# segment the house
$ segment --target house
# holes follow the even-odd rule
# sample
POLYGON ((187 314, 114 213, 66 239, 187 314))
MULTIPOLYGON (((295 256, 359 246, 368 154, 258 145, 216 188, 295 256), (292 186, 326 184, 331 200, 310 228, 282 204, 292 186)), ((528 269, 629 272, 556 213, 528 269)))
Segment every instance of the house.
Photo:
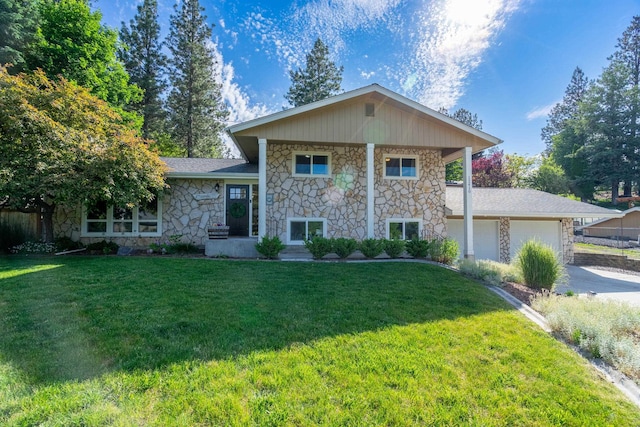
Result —
POLYGON ((576 228, 582 232, 583 236, 587 237, 610 238, 620 238, 624 240, 636 240, 640 241, 640 207, 633 207, 622 212, 618 218, 603 218, 586 225, 576 228))
POLYGON ((572 219, 576 217, 613 217, 611 211, 531 190, 445 188, 445 164, 460 157, 470 166, 471 154, 502 142, 495 137, 461 123, 375 84, 320 101, 231 126, 226 130, 242 155, 243 159, 209 159, 163 158, 168 167, 166 178, 170 188, 150 203, 130 208, 98 204, 57 209, 55 221, 56 233, 87 243, 108 238, 123 246, 141 247, 173 237, 205 247, 207 255, 254 256, 256 239, 266 236, 277 236, 288 245, 302 245, 305 239, 315 236, 363 238, 385 238, 396 236, 406 239, 454 236, 464 248, 464 218, 468 218, 467 256, 504 260, 512 258, 521 241, 535 236, 549 242, 563 254, 566 262, 571 261, 572 219), (214 224, 227 224, 231 239, 223 241, 208 241, 207 228, 214 224))
MULTIPOLYGON (((55 220, 56 233, 87 242, 110 239, 121 245, 143 247, 157 240, 176 236, 199 245, 208 244, 206 229, 215 222, 230 225, 230 236, 243 237, 251 248, 259 236, 279 236, 287 245, 302 245, 305 239, 316 235, 350 237, 361 240, 367 237, 383 238, 398 233, 402 238, 444 236, 447 231, 445 212, 445 164, 462 156, 469 162, 472 153, 489 148, 501 142, 498 138, 463 124, 380 86, 374 84, 307 105, 286 110, 229 127, 227 131, 243 156, 242 160, 214 159, 163 159, 168 165, 167 181, 171 188, 152 202, 130 209, 98 203, 94 206, 59 208, 55 220)), ((216 255, 218 248, 207 253, 216 255)))
MULTIPOLYGON (((474 188, 472 205, 473 213, 473 228, 476 259, 487 259, 508 263, 515 255, 524 242, 533 238, 549 245, 561 256, 564 263, 573 263, 573 218, 609 218, 605 221, 619 221, 620 212, 607 209, 536 190, 516 188, 474 188)), ((448 234, 462 244, 463 238, 462 226, 463 208, 463 187, 448 185, 446 191, 448 234)))

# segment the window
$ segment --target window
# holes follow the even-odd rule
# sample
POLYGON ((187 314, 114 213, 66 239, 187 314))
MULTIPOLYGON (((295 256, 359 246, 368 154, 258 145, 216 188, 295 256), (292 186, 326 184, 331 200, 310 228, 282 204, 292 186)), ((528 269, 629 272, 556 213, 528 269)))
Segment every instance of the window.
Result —
POLYGON ((387 238, 392 239, 411 240, 415 238, 420 239, 420 231, 422 227, 422 221, 418 219, 409 218, 411 219, 387 219, 387 238))
POLYGON ((303 244, 305 240, 311 239, 314 237, 324 237, 326 233, 326 220, 321 218, 291 218, 289 221, 289 232, 288 239, 290 244, 303 244))
POLYGON ((386 155, 385 159, 384 176, 388 178, 396 178, 417 179, 418 175, 417 165, 418 163, 417 156, 396 156, 386 155))
POLYGON ((156 199, 142 203, 138 206, 131 208, 116 206, 108 206, 106 202, 98 202, 85 208, 83 217, 82 232, 83 236, 161 236, 161 202, 156 199))
POLYGON ((330 155, 327 153, 294 153, 293 162, 293 176, 330 176, 330 155))

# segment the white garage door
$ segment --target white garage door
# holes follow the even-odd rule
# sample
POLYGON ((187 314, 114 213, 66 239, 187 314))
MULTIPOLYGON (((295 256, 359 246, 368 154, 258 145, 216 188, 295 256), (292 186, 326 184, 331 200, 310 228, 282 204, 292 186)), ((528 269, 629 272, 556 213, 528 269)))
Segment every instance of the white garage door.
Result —
POLYGON ((512 260, 523 243, 527 241, 535 238, 546 244, 550 245, 557 253, 561 254, 561 225, 558 220, 552 221, 520 221, 512 220, 510 230, 510 253, 512 260))
MULTIPOLYGON (((487 259, 499 261, 499 224, 497 220, 473 220, 473 227, 474 253, 476 260, 487 259)), ((460 247, 461 257, 463 256, 464 244, 464 237, 463 220, 459 219, 448 219, 448 235, 456 240, 460 247)))

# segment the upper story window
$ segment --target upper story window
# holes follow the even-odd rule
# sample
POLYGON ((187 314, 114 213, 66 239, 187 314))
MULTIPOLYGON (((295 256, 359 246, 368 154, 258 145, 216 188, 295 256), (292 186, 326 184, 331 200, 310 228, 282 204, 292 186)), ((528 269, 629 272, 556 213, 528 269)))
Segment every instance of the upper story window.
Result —
POLYGON ((311 176, 330 177, 330 155, 327 153, 294 153, 293 160, 293 176, 311 176))
POLYGON ((385 160, 384 171, 384 178, 390 178, 418 179, 418 156, 408 156, 386 155, 384 159, 385 160))
POLYGON ((82 236, 144 236, 153 237, 161 235, 161 202, 157 199, 147 202, 143 202, 138 206, 131 208, 120 206, 110 206, 105 202, 101 201, 84 208, 82 220, 82 236))

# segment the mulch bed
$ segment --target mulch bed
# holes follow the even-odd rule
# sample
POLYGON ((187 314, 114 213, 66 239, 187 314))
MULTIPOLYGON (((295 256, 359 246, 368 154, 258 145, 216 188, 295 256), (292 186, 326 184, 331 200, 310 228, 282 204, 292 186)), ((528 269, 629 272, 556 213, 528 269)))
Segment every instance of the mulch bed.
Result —
POLYGON ((522 302, 530 306, 532 297, 536 295, 536 290, 530 288, 524 285, 510 282, 503 283, 502 289, 510 294, 522 302))

